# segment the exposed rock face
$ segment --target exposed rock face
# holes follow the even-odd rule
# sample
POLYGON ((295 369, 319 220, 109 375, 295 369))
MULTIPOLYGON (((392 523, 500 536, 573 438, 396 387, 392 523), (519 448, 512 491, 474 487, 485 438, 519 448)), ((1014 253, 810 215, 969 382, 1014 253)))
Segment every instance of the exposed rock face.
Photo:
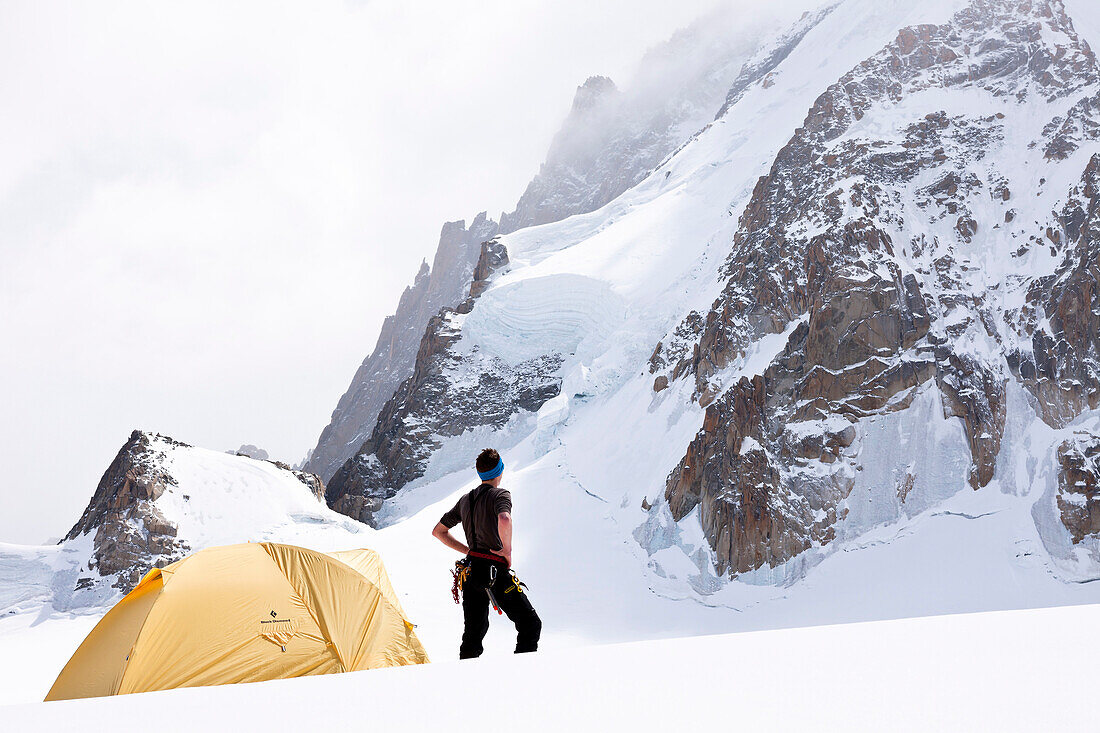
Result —
MULTIPOLYGON (((115 587, 127 593, 151 567, 162 567, 183 557, 191 548, 177 537, 177 528, 165 518, 153 504, 176 480, 161 469, 163 454, 151 445, 151 435, 135 430, 106 471, 84 513, 64 539, 71 540, 94 532, 94 550, 88 569, 112 580, 115 587)), ((161 440, 171 441, 159 435, 161 440)))
POLYGON ((462 335, 454 323, 454 317, 469 313, 492 273, 508 265, 507 250, 496 241, 484 242, 468 298, 455 309, 446 309, 431 319, 416 358, 414 371, 382 409, 376 428, 357 454, 343 465, 328 484, 326 498, 331 508, 372 525, 383 502, 408 483, 424 475, 429 459, 447 437, 455 437, 475 427, 501 427, 519 410, 534 411, 560 391, 560 380, 556 374, 562 358, 554 353, 513 364, 479 353, 461 353, 456 347, 462 335))
POLYGON ((308 488, 313 495, 319 502, 324 502, 326 489, 324 482, 318 475, 303 471, 296 470, 284 462, 278 461, 268 461, 279 468, 292 474, 303 484, 308 488))
POLYGON ((755 190, 741 218, 723 274, 727 284, 701 326, 687 318, 654 355, 650 371, 694 375, 699 403, 706 407, 705 424, 667 480, 666 497, 677 521, 696 507, 722 572, 740 573, 784 563, 810 547, 832 541, 860 461, 845 452, 862 417, 906 409, 916 388, 935 379, 947 414, 962 418, 972 458, 969 482, 975 489, 991 481, 1005 428, 1007 381, 1016 375, 1036 395, 1049 422, 1060 425, 1097 401, 1097 330, 1095 229, 1096 157, 1054 221, 1016 222, 1012 191, 1027 188, 1008 142, 1031 133, 1034 110, 1053 117, 1028 147, 1043 152, 1042 164, 1073 160, 1072 152, 1098 138, 1091 116, 1100 75, 1094 54, 1076 34, 1059 1, 976 0, 945 25, 903 28, 893 43, 852 70, 823 93, 755 190), (784 334, 787 345, 760 377, 737 379, 747 348, 767 334, 784 334), (982 101, 963 110, 930 108, 951 95, 982 101), (1059 265, 1045 276, 1049 262, 1038 254, 1048 248, 1059 265))
MULTIPOLYGON (((179 521, 201 498, 191 522, 209 532, 211 524, 226 523, 235 525, 222 535, 231 542, 257 538, 255 527, 240 526, 243 515, 266 514, 256 509, 234 515, 225 500, 227 492, 249 491, 260 481, 271 481, 263 488, 272 492, 271 500, 278 506, 286 506, 288 489, 303 520, 322 524, 330 513, 323 506, 325 486, 317 475, 291 469, 287 464, 240 455, 227 459, 234 465, 226 466, 224 456, 187 445, 166 436, 134 431, 104 474, 84 513, 60 544, 91 537, 91 554, 77 577, 78 589, 102 585, 102 580, 125 593, 132 589, 150 568, 165 566, 202 547, 193 546, 196 537, 182 537, 178 525, 166 517, 157 503, 179 521), (186 454, 192 467, 196 461, 206 466, 190 484, 180 485, 191 474, 174 467, 180 454, 186 454), (317 501, 316 517, 302 510, 312 502, 302 497, 294 479, 306 486, 317 501), (268 469, 257 477, 253 462, 273 465, 286 474, 268 469), (207 455, 222 459, 213 462, 207 455), (197 498, 196 491, 208 494, 197 498), (209 480, 215 472, 219 480, 209 480)), ((292 521, 294 517, 278 517, 280 525, 292 521)))
POLYGON ((1009 364, 1037 399, 1045 420, 1059 428, 1085 409, 1095 409, 1100 401, 1100 307, 1098 287, 1100 275, 1100 153, 1090 159, 1080 183, 1074 188, 1052 227, 1032 246, 1047 247, 1061 259, 1054 274, 1034 280, 1028 292, 1028 304, 1022 315, 1022 332, 1031 334, 1030 343, 1010 355, 1009 364))
POLYGON ((1057 505, 1062 522, 1069 531, 1075 544, 1080 543, 1086 536, 1100 534, 1100 437, 1093 435, 1079 435, 1062 443, 1057 450, 1059 466, 1057 505))
POLYGON ((304 468, 328 480, 346 460, 352 457, 370 435, 384 404, 395 392, 400 384, 411 375, 426 324, 444 307, 453 308, 461 301, 471 280, 482 242, 493 237, 498 231, 497 224, 487 218, 483 211, 467 228, 464 221, 450 222, 443 226, 437 251, 431 268, 424 262, 413 284, 404 291, 395 313, 384 321, 375 349, 359 367, 347 391, 340 399, 329 424, 322 433, 304 468))

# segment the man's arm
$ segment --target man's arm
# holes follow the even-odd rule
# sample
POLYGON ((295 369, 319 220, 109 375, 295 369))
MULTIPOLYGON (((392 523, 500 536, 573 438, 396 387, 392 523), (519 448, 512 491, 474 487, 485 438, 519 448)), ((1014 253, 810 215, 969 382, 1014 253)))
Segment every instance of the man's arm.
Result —
POLYGON ((502 544, 501 550, 494 552, 506 559, 509 565, 511 565, 512 549, 512 541, 513 527, 510 512, 502 512, 498 514, 498 531, 502 544))
POLYGON ((449 530, 442 522, 438 522, 432 530, 432 535, 442 542, 446 546, 462 554, 468 554, 469 548, 463 543, 455 538, 450 534, 449 530))

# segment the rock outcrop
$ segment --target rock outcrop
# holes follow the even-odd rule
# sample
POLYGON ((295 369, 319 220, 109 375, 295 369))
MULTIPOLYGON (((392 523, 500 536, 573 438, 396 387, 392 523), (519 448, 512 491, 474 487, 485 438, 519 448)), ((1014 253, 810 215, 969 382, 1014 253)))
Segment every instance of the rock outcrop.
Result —
POLYGON ((1035 280, 1029 289, 1019 325, 1022 334, 1030 334, 1030 341, 1011 354, 1009 362, 1016 374, 1035 396, 1045 421, 1060 428, 1085 409, 1095 409, 1100 401, 1100 156, 1099 152, 1091 157, 1080 182, 1071 192, 1067 202, 1042 237, 1033 239, 1031 246, 1047 248, 1060 258, 1055 273, 1035 280))
POLYGON ((1063 525, 1068 529, 1074 543, 1079 543, 1088 535, 1100 535, 1100 436, 1085 434, 1075 436, 1059 445, 1056 453, 1059 464, 1057 505, 1063 525))
POLYGON ((497 234, 498 226, 482 212, 467 228, 464 221, 450 222, 443 226, 437 250, 431 268, 424 262, 412 285, 404 290, 394 314, 385 319, 375 349, 359 367, 348 389, 340 399, 329 424, 323 431, 303 468, 328 480, 343 463, 353 456, 369 436, 383 407, 404 380, 411 376, 426 323, 443 308, 453 308, 461 301, 471 281, 482 243, 497 234))
POLYGON ((500 428, 519 411, 535 411, 547 400, 559 394, 560 380, 555 373, 562 362, 559 355, 550 354, 511 365, 496 357, 477 353, 463 353, 456 348, 462 334, 453 319, 470 312, 491 275, 508 264, 507 250, 494 240, 483 244, 468 298, 454 309, 445 309, 431 319, 416 358, 415 370, 383 408, 373 433, 355 456, 344 464, 328 484, 326 499, 333 509, 374 526, 383 502, 407 484, 425 474, 431 455, 442 445, 442 441, 480 427, 500 428))
MULTIPOLYGON (((74 540, 85 535, 93 535, 93 553, 87 568, 110 580, 116 588, 128 593, 150 568, 164 566, 181 558, 191 550, 188 544, 177 537, 177 527, 166 519, 154 503, 176 480, 163 469, 164 453, 153 446, 153 435, 135 430, 114 459, 101 479, 84 513, 63 540, 74 540)), ((160 440, 182 445, 162 436, 154 436, 160 440)))
MULTIPOLYGON (((176 513, 171 516, 187 516, 192 503, 200 500, 198 524, 227 520, 222 515, 230 509, 216 492, 221 491, 238 492, 246 490, 245 482, 253 483, 257 480, 256 463, 273 466, 260 474, 271 483, 273 495, 264 497, 273 502, 287 502, 286 491, 300 498, 293 503, 309 505, 315 499, 318 513, 324 511, 324 484, 316 474, 294 470, 284 463, 238 455, 230 457, 195 448, 166 436, 135 430, 105 472, 83 514, 60 544, 78 544, 90 539, 90 555, 82 568, 77 581, 81 588, 104 582, 123 592, 130 591, 150 568, 166 566, 196 549, 194 536, 182 536, 179 524, 165 515, 170 509, 176 513), (198 482, 186 484, 174 472, 173 457, 181 453, 189 454, 191 462, 210 463, 198 482), (305 486, 313 498, 303 498, 295 481, 305 486), (203 458, 204 454, 219 457, 218 462, 203 458), (214 496, 196 496, 196 492, 210 493, 214 496), (212 472, 219 478, 211 483, 212 472), (228 460, 233 468, 222 464, 228 460)), ((255 540, 254 529, 243 524, 220 533, 235 541, 255 540)), ((286 523, 292 517, 280 517, 286 523)))
POLYGON ((270 456, 267 451, 252 444, 242 444, 237 450, 228 452, 241 456, 245 456, 260 460, 268 460, 270 456))

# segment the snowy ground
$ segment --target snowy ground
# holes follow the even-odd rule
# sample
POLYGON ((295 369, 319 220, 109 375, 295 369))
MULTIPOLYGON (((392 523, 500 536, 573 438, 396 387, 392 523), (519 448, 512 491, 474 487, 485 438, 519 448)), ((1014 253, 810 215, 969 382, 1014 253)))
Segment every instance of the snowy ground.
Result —
POLYGON ((233 686, 201 688, 0 709, 0 722, 7 730, 46 731, 70 729, 76 722, 83 733, 155 726, 158 731, 232 730, 239 731, 328 730, 595 730, 953 730, 982 731, 1088 730, 1097 723, 1091 688, 1100 644, 1100 605, 948 616, 666 640, 568 650, 554 649, 521 657, 491 655, 478 660, 233 686))
MULTIPOLYGON (((14 614, 0 618, 0 659, 8 660, 7 668, 0 676, 0 706, 9 704, 35 702, 43 700, 65 663, 98 621, 103 612, 81 615, 56 614, 45 611, 41 613, 14 614)), ((0 723, 5 715, 0 711, 0 723)))

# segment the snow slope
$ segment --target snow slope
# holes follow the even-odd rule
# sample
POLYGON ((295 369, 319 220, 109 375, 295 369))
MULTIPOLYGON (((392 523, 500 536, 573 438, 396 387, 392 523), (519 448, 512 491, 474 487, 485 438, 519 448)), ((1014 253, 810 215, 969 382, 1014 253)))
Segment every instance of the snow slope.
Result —
POLYGON ((167 519, 177 526, 179 535, 191 543, 193 549, 249 541, 272 541, 296 544, 330 542, 336 545, 314 549, 339 549, 355 541, 364 528, 360 524, 330 510, 321 502, 291 473, 265 461, 254 460, 195 447, 170 449, 164 469, 178 481, 178 485, 169 488, 155 503, 167 519))
POLYGON ((1100 606, 960 615, 646 642, 569 651, 556 649, 514 658, 492 658, 243 685, 192 689, 0 709, 0 722, 13 731, 66 730, 78 720, 80 730, 90 732, 155 726, 162 731, 226 730, 245 731, 374 729, 392 731, 517 729, 527 731, 594 730, 824 730, 866 731, 988 730, 994 731, 1088 730, 1097 722, 1089 687, 1100 642, 1100 606))

